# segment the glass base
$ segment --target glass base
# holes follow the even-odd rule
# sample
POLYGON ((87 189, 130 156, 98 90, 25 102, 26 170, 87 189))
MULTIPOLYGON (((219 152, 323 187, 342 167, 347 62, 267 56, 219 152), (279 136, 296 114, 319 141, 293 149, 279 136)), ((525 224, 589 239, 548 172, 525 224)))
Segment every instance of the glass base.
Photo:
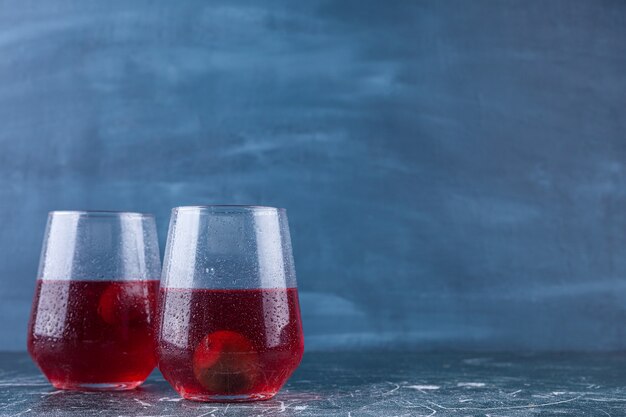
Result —
POLYGON ((122 391, 136 389, 143 381, 124 382, 104 383, 73 383, 62 381, 51 381, 53 386, 58 389, 64 390, 83 391, 122 391))
POLYGON ((272 393, 257 393, 253 394, 231 395, 212 395, 198 394, 182 393, 183 398, 193 401, 206 402, 228 403, 237 402, 249 402, 269 400, 277 394, 274 392, 272 393))

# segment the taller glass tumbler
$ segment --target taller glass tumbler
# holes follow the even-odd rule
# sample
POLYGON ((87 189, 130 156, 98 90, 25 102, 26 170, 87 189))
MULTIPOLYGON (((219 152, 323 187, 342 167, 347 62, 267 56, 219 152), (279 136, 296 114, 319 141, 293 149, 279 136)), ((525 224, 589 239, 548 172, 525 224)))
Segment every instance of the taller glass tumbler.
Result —
POLYGON ((269 399, 275 395, 300 363, 304 346, 296 282, 287 217, 284 209, 252 206, 203 206, 175 208, 172 213, 161 284, 160 309, 161 321, 159 339, 159 368, 167 380, 184 398, 202 401, 245 401, 269 399))
POLYGON ((119 390, 135 388, 145 380, 156 364, 156 314, 160 267, 160 258, 154 218, 150 214, 115 212, 56 211, 49 214, 28 333, 28 350, 33 360, 56 388, 84 390, 119 390))

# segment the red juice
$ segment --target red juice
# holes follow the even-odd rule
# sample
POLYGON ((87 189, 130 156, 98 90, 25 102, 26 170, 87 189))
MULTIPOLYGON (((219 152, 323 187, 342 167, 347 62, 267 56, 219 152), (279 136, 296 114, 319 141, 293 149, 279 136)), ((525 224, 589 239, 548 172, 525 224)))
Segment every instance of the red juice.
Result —
POLYGON ((301 362, 304 347, 297 288, 277 289, 193 289, 161 288, 161 314, 162 320, 159 339, 159 367, 165 378, 184 398, 205 401, 240 401, 272 398, 301 362))
POLYGON ((69 389, 128 389, 136 387, 144 381, 156 365, 155 326, 155 317, 159 284, 158 280, 128 281, 37 280, 35 295, 29 326, 28 350, 33 360, 56 388, 69 389))

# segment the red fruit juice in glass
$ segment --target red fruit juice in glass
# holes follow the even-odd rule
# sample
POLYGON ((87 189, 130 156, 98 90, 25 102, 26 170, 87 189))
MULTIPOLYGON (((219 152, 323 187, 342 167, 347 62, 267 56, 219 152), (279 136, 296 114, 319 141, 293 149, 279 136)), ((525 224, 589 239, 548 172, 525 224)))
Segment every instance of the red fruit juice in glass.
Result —
POLYGON ((304 348, 297 289, 293 288, 275 289, 173 289, 161 289, 161 306, 165 314, 159 347, 160 355, 160 370, 177 391, 187 398, 226 398, 230 397, 269 398, 278 391, 300 363, 304 348), (189 321, 179 321, 176 312, 188 315, 189 321))
POLYGON ((302 358, 304 345, 296 281, 285 209, 255 206, 197 206, 174 208, 171 218, 160 292, 159 311, 160 321, 158 341, 159 368, 166 379, 179 394, 186 399, 211 402, 233 402, 272 399, 298 366, 302 358))
POLYGON ((132 388, 144 381, 156 365, 155 322, 159 281, 154 280, 130 281, 117 281, 38 280, 29 327, 28 350, 33 359, 53 385, 58 388, 69 388, 96 389, 103 387, 132 388))
POLYGON ((156 342, 159 281, 154 278, 160 274, 160 261, 154 216, 141 213, 89 211, 56 211, 49 214, 29 325, 27 341, 28 353, 55 388, 78 390, 123 390, 135 388, 145 380, 156 364, 156 342))

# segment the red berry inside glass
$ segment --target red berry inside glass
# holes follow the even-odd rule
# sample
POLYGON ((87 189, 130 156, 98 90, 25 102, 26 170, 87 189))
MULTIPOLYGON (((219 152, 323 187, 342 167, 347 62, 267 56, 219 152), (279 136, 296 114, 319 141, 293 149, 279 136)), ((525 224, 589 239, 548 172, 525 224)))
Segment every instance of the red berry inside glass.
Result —
POLYGON ((206 336, 195 349, 193 357, 193 369, 195 378, 207 390, 229 394, 235 394, 243 392, 253 387, 259 374, 259 358, 250 341, 242 335, 236 332, 224 330, 225 331, 217 331, 206 336))
POLYGON ((129 283, 111 283, 101 295, 98 305, 98 313, 101 319, 107 323, 113 325, 117 325, 124 323, 131 326, 136 325, 141 325, 145 322, 148 311, 150 311, 149 306, 148 288, 140 282, 136 283, 131 282, 129 283))

